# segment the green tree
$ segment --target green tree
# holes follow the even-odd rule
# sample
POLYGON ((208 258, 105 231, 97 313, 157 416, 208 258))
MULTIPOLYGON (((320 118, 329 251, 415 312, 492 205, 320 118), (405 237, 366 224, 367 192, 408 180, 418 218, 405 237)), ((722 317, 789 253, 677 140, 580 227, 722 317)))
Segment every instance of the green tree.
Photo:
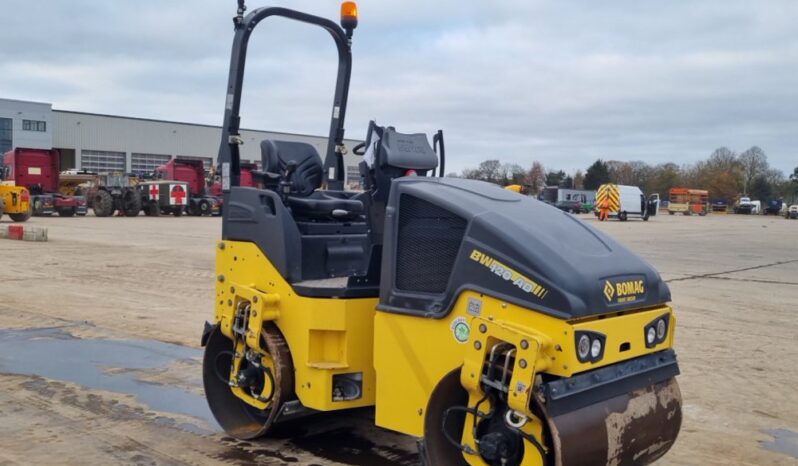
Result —
POLYGON ((766 173, 769 168, 767 157, 763 150, 757 146, 753 146, 738 156, 739 162, 742 168, 744 187, 744 193, 750 193, 753 189, 753 184, 755 180, 766 173))
POLYGON ((610 179, 609 170, 605 162, 599 159, 590 166, 587 170, 584 179, 584 188, 590 190, 595 190, 603 184, 608 183, 610 179))
POLYGON ((546 186, 560 186, 566 177, 565 171, 559 170, 557 171, 551 171, 546 174, 546 186))
POLYGON ((759 200, 763 202, 763 203, 770 199, 772 192, 772 188, 770 184, 765 176, 760 175, 753 180, 751 184, 750 192, 749 193, 752 200, 759 200))

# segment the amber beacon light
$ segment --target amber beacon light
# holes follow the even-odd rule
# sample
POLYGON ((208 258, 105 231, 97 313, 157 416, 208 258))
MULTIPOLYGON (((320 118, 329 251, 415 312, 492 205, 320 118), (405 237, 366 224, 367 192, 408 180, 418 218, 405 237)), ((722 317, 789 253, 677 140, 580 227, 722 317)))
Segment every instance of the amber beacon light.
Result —
POLYGON ((341 4, 341 25, 350 35, 352 30, 356 29, 358 22, 358 10, 356 2, 346 1, 341 4))

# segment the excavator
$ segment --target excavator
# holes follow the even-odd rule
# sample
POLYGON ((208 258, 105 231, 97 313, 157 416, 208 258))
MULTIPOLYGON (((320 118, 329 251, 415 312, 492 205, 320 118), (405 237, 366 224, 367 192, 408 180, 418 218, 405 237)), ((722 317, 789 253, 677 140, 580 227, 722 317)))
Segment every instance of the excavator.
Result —
POLYGON ((418 438, 420 464, 435 466, 642 465, 658 460, 673 446, 681 426, 681 396, 676 379, 680 369, 673 347, 676 321, 667 284, 647 262, 601 231, 547 204, 486 182, 443 177, 443 132, 436 132, 431 146, 426 134, 402 132, 370 121, 364 142, 350 149, 358 156, 363 192, 344 191, 344 126, 352 65, 352 38, 359 19, 355 2, 342 3, 340 23, 286 8, 266 7, 247 12, 243 0, 238 1, 218 161, 224 205, 221 239, 216 243, 215 316, 202 331, 204 389, 211 411, 222 428, 233 437, 246 440, 276 434, 283 423, 311 423, 316 413, 372 407, 375 425, 418 438), (327 149, 323 158, 311 144, 270 139, 260 142, 262 167, 252 173, 260 187, 241 186, 240 109, 248 42, 255 27, 281 19, 324 29, 334 41, 338 64, 327 149))

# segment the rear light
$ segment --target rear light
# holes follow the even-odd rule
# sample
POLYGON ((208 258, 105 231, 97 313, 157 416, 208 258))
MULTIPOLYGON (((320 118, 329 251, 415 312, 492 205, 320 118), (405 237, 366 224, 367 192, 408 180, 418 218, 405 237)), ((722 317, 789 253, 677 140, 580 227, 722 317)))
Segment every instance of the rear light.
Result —
POLYGON ((30 196, 28 191, 27 190, 23 190, 20 197, 22 202, 29 202, 30 200, 30 196))
POLYGON ((404 176, 417 176, 417 172, 413 169, 409 169, 405 172, 404 176))

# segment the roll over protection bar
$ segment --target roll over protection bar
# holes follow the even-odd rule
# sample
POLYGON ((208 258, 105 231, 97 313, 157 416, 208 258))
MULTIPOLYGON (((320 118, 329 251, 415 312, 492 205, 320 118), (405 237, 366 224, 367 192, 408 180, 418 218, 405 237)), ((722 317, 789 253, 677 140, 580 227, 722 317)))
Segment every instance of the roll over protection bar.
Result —
POLYGON ((239 145, 243 143, 240 133, 240 107, 248 43, 253 30, 263 20, 273 16, 277 16, 321 27, 329 32, 335 43, 338 54, 338 68, 328 141, 324 162, 324 183, 328 189, 343 189, 344 175, 343 153, 344 125, 352 64, 351 49, 351 30, 346 31, 331 20, 281 7, 267 7, 255 9, 244 17, 246 7, 243 0, 238 0, 237 16, 233 18, 235 33, 232 48, 221 140, 218 155, 218 163, 221 167, 223 197, 226 204, 231 186, 240 186, 240 156, 239 145))

